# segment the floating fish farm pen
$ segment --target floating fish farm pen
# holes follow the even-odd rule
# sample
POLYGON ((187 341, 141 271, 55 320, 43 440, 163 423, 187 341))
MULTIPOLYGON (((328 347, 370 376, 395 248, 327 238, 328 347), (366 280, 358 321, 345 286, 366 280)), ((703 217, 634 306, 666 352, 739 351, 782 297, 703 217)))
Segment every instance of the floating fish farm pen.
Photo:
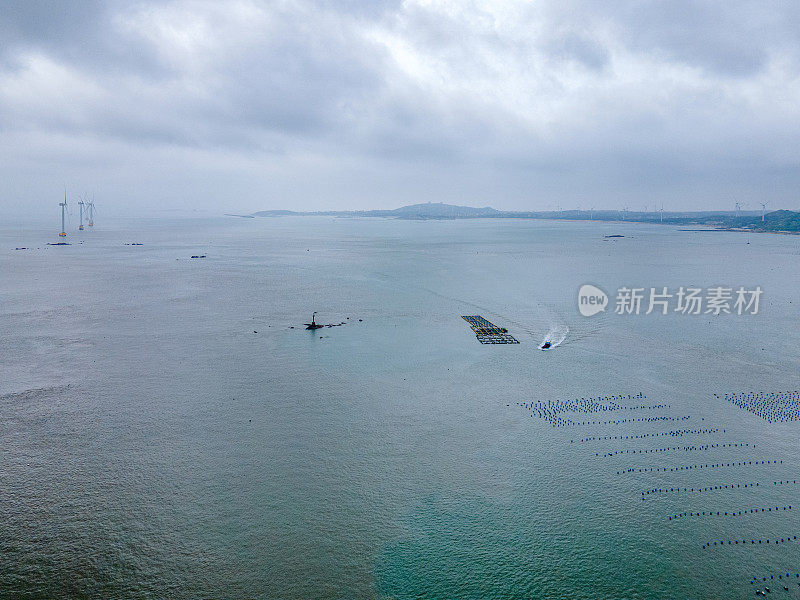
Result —
POLYGON ((475 333, 479 342, 483 344, 519 344, 518 340, 508 333, 507 329, 498 327, 480 315, 474 315, 470 316, 461 316, 470 326, 475 333))

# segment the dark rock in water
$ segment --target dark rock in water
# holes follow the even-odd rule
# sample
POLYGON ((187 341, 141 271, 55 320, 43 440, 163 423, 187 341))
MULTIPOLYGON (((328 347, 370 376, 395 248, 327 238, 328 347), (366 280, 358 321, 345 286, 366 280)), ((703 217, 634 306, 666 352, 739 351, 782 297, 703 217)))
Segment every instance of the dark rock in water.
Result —
POLYGON ((306 323, 305 330, 315 330, 327 327, 327 328, 343 326, 347 322, 342 322, 338 324, 324 324, 316 323, 315 319, 316 313, 315 311, 312 316, 312 323, 306 323))
POLYGON ((608 238, 623 238, 626 236, 618 234, 614 234, 612 235, 606 235, 603 237, 608 238))

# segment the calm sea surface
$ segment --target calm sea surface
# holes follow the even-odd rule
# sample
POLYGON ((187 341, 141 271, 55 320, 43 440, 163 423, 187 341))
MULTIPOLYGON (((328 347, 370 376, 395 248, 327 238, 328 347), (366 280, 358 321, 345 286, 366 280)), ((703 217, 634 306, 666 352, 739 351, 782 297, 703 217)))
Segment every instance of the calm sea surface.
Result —
POLYGON ((800 422, 770 423, 715 396, 730 392, 800 390, 800 237, 679 231, 675 228, 629 224, 480 220, 427 222, 294 217, 275 219, 142 220, 99 222, 91 231, 69 233, 70 247, 45 246, 56 230, 4 226, 0 241, 0 598, 748 598, 767 584, 780 597, 800 598, 800 522, 800 422), (613 297, 619 287, 721 286, 764 289, 758 315, 614 315, 613 297), (585 424, 557 428, 519 404, 613 395, 624 405, 665 405, 640 410, 560 415, 585 424), (520 345, 481 345, 460 315, 481 314, 520 339, 520 345), (581 284, 593 283, 612 295, 610 310, 590 318, 579 316, 576 295, 581 284), (309 333, 300 328, 317 311, 318 322, 346 324, 309 333), (718 490, 641 494, 645 490, 728 485, 718 490), (548 352, 537 349, 547 336, 564 341, 548 352), (714 516, 668 517, 707 510, 714 516), (691 429, 682 436, 654 434, 691 429))

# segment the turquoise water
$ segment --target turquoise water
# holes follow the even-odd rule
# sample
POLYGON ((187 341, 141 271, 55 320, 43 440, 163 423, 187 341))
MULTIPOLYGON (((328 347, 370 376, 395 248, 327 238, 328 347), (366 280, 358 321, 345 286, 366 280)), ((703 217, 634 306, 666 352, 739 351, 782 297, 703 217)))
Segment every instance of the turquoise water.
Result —
POLYGON ((799 390, 800 237, 690 232, 649 225, 496 220, 427 222, 310 218, 99 222, 93 231, 70 235, 71 247, 47 247, 52 231, 24 227, 0 230, 0 555, 0 594, 4 598, 89 597, 162 598, 709 598, 753 597, 752 577, 800 573, 800 542, 703 548, 707 541, 800 536, 800 486, 772 482, 799 479, 798 422, 771 424, 714 396, 715 392, 799 390), (761 286, 764 294, 759 315, 578 315, 576 293, 585 282, 614 293, 620 286, 761 286), (668 407, 611 417, 666 416, 689 420, 553 427, 517 404, 642 392, 645 404, 668 407), (519 346, 479 345, 461 314, 481 314, 517 336, 519 346), (682 511, 729 511, 790 505, 792 510, 735 516, 667 518, 682 511), (599 457, 594 453, 743 442, 749 446, 599 457), (758 487, 641 496, 642 491, 658 487, 750 484, 758 487), (720 429, 709 434, 582 442, 581 438, 650 434, 679 429, 720 429), (684 470, 680 466, 759 460, 783 463, 684 470), (561 346, 544 353, 537 346, 551 332, 567 332, 561 346), (310 332, 299 329, 316 310, 319 322, 347 325, 310 332), (650 467, 680 470, 637 472, 650 467))

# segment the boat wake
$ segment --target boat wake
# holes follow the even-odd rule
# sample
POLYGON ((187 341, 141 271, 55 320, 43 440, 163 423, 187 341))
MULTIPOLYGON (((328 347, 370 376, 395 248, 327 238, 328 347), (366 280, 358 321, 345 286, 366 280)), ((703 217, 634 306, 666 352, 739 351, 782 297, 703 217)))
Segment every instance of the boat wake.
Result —
POLYGON ((569 332, 569 328, 565 323, 551 327, 540 344, 540 349, 546 349, 558 347, 564 342, 569 332))
MULTIPOLYGON (((519 331, 529 335, 533 340, 538 340, 542 330, 547 329, 547 333, 537 346, 543 350, 554 348, 564 344, 569 334, 571 342, 598 335, 604 326, 606 313, 599 315, 591 320, 591 327, 585 327, 586 318, 577 326, 577 330, 573 332, 565 321, 564 311, 551 304, 532 300, 529 312, 521 319, 497 312, 496 310, 464 299, 451 296, 423 286, 413 286, 418 289, 440 298, 450 301, 458 305, 468 306, 479 311, 485 316, 499 318, 498 323, 511 325, 515 334, 519 331)), ((394 278, 388 274, 378 273, 385 281, 395 285, 394 278)))

